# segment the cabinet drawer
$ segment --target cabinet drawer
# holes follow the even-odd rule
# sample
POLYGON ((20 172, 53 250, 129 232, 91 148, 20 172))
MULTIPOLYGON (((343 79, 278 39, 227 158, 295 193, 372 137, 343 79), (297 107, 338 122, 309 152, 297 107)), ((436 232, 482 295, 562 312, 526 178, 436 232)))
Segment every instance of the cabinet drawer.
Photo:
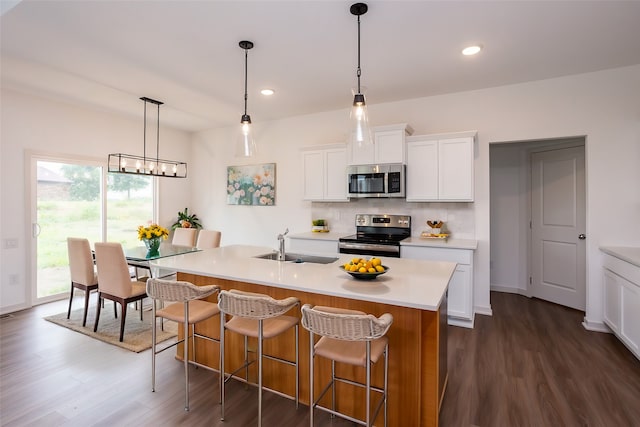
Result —
POLYGON ((638 287, 640 287, 640 268, 630 263, 613 256, 605 254, 603 263, 605 268, 615 272, 618 275, 628 280, 634 284, 638 287))

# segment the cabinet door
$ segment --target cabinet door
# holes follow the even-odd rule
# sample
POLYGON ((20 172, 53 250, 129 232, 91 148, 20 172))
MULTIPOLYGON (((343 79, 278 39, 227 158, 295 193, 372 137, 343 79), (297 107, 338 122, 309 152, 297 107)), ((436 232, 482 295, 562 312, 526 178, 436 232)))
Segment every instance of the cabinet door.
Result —
POLYGON ((374 132, 375 150, 375 163, 405 163, 404 142, 405 129, 400 129, 396 130, 378 131, 374 132))
POLYGON ((406 201, 438 201, 438 142, 434 140, 432 141, 416 141, 407 144, 406 190, 406 201))
POLYGON ((605 268, 603 277, 604 287, 604 313, 603 320, 616 334, 619 330, 620 320, 620 286, 618 282, 618 276, 605 268))
POLYGON ((330 149, 325 152, 325 168, 324 172, 325 176, 325 180, 324 199, 328 201, 348 201, 347 190, 347 177, 346 173, 347 161, 347 155, 346 148, 341 148, 337 149, 330 149))
POLYGON ((640 357, 640 287, 621 277, 617 277, 620 284, 621 299, 620 326, 620 335, 622 339, 633 352, 640 357))
POLYGON ((304 184, 304 199, 315 201, 323 200, 324 196, 324 154, 322 150, 316 150, 312 151, 307 151, 303 152, 304 184))
POLYGON ((375 164, 375 151, 373 145, 367 145, 360 147, 354 142, 353 137, 349 143, 349 165, 356 165, 375 164))
POLYGON ((438 159, 439 163, 438 172, 438 199, 445 201, 473 201, 473 181, 474 175, 473 162, 474 158, 473 151, 473 137, 460 138, 444 139, 439 141, 438 152, 438 159))
POLYGON ((473 306, 472 308, 473 301, 471 279, 471 270, 470 265, 458 264, 449 284, 448 301, 448 316, 468 319, 472 319, 473 306))

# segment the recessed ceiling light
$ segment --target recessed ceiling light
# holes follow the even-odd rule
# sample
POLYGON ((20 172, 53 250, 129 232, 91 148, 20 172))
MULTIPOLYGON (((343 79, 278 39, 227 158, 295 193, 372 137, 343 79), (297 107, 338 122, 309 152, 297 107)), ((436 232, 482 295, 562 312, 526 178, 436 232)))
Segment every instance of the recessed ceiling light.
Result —
POLYGON ((261 92, 261 94, 266 96, 270 96, 274 94, 274 90, 270 89, 262 89, 261 92))
POLYGON ((482 50, 482 46, 480 45, 474 45, 465 48, 462 50, 462 54, 467 56, 474 55, 478 53, 482 50))

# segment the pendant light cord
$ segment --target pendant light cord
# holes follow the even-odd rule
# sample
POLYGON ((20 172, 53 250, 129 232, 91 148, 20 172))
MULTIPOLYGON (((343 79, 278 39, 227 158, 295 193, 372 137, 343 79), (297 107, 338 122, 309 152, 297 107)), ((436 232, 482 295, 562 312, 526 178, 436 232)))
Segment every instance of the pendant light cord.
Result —
POLYGON ((248 77, 247 79, 248 69, 248 49, 244 49, 245 51, 245 72, 244 93, 244 114, 246 117, 247 113, 247 101, 248 97, 247 93, 248 93, 247 87, 247 83, 248 77))
POLYGON ((146 136, 147 106, 147 102, 148 101, 144 100, 144 118, 143 139, 143 162, 146 163, 146 136))
POLYGON ((159 120, 160 104, 158 104, 157 107, 157 137, 156 156, 156 167, 158 167, 159 155, 159 120))
POLYGON ((360 94, 361 92, 360 79, 361 75, 360 54, 360 15, 358 15, 357 19, 358 41, 357 49, 358 51, 358 56, 357 61, 358 59, 357 68, 357 93, 360 94))

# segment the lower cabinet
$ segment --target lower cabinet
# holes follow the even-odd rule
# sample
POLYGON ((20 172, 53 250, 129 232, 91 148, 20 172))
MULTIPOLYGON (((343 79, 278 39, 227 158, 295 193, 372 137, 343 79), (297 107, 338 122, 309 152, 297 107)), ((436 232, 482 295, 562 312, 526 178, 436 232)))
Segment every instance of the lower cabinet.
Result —
POLYGON ((467 249, 456 249, 401 245, 401 258, 408 258, 428 260, 453 262, 457 263, 456 269, 449 284, 448 293, 448 307, 447 311, 448 319, 448 324, 458 326, 473 328, 474 319, 473 296, 473 250, 467 249))
POLYGON ((604 321, 618 338, 623 342, 636 357, 640 359, 640 267, 609 255, 605 255, 603 279, 604 287, 604 321))

